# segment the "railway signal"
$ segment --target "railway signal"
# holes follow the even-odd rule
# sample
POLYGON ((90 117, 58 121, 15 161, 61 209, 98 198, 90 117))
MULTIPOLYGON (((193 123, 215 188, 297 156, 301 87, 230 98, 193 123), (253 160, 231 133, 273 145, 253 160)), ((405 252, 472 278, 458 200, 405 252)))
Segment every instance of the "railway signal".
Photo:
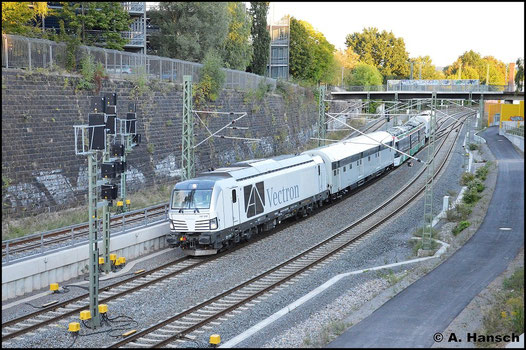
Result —
POLYGON ((88 115, 88 125, 74 125, 75 139, 75 155, 86 155, 88 159, 88 205, 89 219, 88 223, 89 229, 89 294, 91 323, 94 328, 100 327, 101 319, 98 309, 99 269, 99 261, 103 262, 103 270, 108 274, 111 270, 110 247, 110 213, 108 208, 117 197, 118 186, 108 182, 120 175, 123 180, 125 167, 125 160, 111 157, 118 155, 121 150, 125 152, 138 144, 135 121, 135 113, 130 117, 128 112, 127 119, 118 119, 116 109, 117 95, 113 93, 100 97, 93 97, 91 101, 91 111, 88 115), (100 257, 98 245, 98 232, 99 228, 97 214, 98 208, 102 208, 103 256, 100 257), (102 152, 101 180, 97 182, 98 174, 98 152, 102 152), (121 135, 123 148, 114 146, 117 134, 121 135), (99 194, 102 200, 98 201, 99 194), (119 122, 119 129, 116 128, 119 122))

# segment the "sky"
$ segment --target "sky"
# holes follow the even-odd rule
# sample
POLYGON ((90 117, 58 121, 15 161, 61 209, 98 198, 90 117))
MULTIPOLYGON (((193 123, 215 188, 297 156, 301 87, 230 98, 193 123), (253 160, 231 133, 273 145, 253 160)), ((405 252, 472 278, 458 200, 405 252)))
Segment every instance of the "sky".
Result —
POLYGON ((444 67, 451 64, 466 51, 473 50, 483 56, 492 56, 506 63, 514 62, 520 57, 524 57, 524 2, 314 2, 270 2, 269 19, 273 16, 277 20, 287 14, 310 23, 317 30, 324 34, 327 40, 338 49, 345 49, 345 35, 357 32, 362 32, 365 27, 375 27, 381 30, 392 31, 396 38, 403 38, 410 57, 415 57, 429 55, 435 66, 444 67))

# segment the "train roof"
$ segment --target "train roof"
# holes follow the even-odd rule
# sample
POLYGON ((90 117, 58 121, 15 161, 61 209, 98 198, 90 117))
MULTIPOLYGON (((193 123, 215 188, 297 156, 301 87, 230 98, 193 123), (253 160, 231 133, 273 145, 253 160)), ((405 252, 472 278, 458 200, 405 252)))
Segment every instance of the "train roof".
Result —
POLYGON ((236 180, 241 180, 250 177, 256 176, 268 172, 280 170, 280 169, 312 161, 312 158, 307 155, 284 155, 266 159, 261 159, 249 160, 236 163, 228 167, 219 168, 212 171, 204 172, 197 176, 198 180, 204 179, 204 180, 213 178, 217 180, 227 178, 232 178, 236 180))
POLYGON ((362 135, 343 141, 338 142, 324 147, 311 150, 304 152, 306 154, 324 154, 329 158, 331 162, 337 161, 373 148, 379 146, 381 142, 386 143, 392 140, 392 135, 384 131, 379 131, 377 132, 370 133, 366 136, 362 135))

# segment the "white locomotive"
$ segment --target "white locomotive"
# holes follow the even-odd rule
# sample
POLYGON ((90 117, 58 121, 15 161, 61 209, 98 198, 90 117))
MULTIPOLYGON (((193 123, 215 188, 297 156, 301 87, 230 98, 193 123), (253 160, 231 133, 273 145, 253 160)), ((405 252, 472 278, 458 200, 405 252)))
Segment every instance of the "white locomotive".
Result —
POLYGON ((241 240, 248 240, 255 234, 273 228, 283 220, 291 216, 303 217, 325 202, 360 185, 405 161, 407 157, 394 149, 413 155, 423 146, 428 135, 429 115, 420 115, 410 119, 406 124, 383 131, 375 132, 307 151, 295 156, 281 156, 268 159, 249 160, 200 174, 195 178, 177 183, 172 192, 169 214, 170 232, 167 236, 167 243, 173 247, 180 246, 187 255, 210 255, 237 243, 241 240))

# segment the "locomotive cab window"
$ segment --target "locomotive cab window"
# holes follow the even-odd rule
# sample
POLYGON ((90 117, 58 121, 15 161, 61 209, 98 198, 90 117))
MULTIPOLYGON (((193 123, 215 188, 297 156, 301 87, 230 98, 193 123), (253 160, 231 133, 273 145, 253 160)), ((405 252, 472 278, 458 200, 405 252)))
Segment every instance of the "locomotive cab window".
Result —
POLYGON ((190 190, 176 189, 173 192, 172 201, 171 205, 172 209, 209 209, 212 195, 212 190, 204 190, 194 189, 190 190))

